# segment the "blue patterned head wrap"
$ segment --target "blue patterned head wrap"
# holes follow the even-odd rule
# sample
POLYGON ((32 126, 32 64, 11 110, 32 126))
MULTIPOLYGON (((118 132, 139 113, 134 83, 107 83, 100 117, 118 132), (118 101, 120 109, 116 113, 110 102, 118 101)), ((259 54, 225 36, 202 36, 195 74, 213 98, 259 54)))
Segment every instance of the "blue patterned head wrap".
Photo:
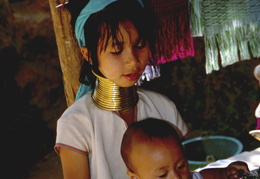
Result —
MULTIPOLYGON (((84 33, 84 26, 86 22, 90 15, 99 11, 103 9, 108 5, 118 0, 90 0, 87 5, 83 8, 78 17, 75 24, 75 31, 76 37, 78 41, 80 47, 86 46, 85 38, 84 33)), ((143 7, 143 4, 141 0, 136 0, 142 5, 143 7)))

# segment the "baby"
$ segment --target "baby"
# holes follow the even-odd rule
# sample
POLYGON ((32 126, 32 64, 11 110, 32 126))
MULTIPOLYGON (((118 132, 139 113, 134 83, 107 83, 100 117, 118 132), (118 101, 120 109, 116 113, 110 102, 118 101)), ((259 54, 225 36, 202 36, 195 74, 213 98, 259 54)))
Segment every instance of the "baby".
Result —
POLYGON ((121 155, 128 169, 127 173, 130 179, 155 179, 159 178, 170 179, 203 179, 201 178, 210 179, 212 178, 217 179, 226 179, 239 178, 244 173, 249 171, 246 163, 239 161, 231 163, 225 168, 215 168, 205 169, 198 172, 194 171, 190 172, 188 162, 185 156, 181 141, 173 125, 163 120, 153 119, 145 119, 129 126, 123 137, 121 148, 121 155))

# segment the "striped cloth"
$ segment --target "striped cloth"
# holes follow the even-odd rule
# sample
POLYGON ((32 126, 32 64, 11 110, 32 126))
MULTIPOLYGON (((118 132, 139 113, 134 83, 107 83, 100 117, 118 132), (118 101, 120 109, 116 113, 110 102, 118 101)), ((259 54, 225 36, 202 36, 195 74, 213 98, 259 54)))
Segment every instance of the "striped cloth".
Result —
POLYGON ((218 69, 242 60, 250 59, 253 57, 260 57, 260 0, 190 0, 191 8, 191 20, 192 36, 204 36, 206 63, 206 73, 210 73, 214 70, 220 70, 218 69))

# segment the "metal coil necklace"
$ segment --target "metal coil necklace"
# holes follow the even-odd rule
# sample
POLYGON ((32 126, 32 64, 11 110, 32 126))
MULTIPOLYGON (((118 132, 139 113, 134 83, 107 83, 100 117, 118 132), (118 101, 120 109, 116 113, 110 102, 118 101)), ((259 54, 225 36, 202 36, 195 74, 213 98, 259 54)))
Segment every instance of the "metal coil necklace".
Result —
POLYGON ((109 111, 127 111, 133 109, 136 105, 138 101, 138 97, 137 90, 136 86, 128 87, 121 87, 114 83, 108 79, 96 74, 93 70, 92 73, 97 77, 96 82, 96 86, 92 94, 92 98, 95 104, 100 108, 109 111))

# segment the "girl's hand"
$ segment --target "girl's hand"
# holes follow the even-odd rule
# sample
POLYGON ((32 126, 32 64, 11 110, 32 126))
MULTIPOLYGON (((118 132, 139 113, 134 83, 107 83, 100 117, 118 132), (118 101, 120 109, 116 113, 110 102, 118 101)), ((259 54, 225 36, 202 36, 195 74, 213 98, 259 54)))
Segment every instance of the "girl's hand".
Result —
POLYGON ((248 166, 245 162, 239 161, 235 161, 237 162, 231 162, 233 163, 229 164, 225 170, 226 178, 230 179, 234 179, 239 178, 245 173, 249 172, 248 166))

